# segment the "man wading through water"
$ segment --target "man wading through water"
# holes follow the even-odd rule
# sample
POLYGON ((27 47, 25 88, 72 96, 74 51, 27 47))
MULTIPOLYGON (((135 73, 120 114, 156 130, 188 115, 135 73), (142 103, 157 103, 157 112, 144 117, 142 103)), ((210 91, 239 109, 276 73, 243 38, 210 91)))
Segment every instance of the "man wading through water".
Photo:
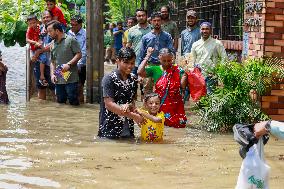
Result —
POLYGON ((56 92, 57 98, 57 103, 66 103, 67 99, 71 105, 79 105, 78 94, 78 72, 77 63, 82 57, 80 46, 77 40, 74 38, 65 34, 62 27, 62 24, 56 21, 51 21, 48 25, 47 29, 49 34, 53 39, 51 47, 51 79, 53 83, 55 83, 56 92), (63 73, 69 73, 67 78, 63 73))

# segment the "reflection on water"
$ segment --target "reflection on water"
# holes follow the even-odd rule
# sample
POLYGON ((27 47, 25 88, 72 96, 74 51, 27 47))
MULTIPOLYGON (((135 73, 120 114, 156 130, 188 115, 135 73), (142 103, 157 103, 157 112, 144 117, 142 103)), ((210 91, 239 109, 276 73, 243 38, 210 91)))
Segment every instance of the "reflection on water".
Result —
MULTIPOLYGON (((161 144, 148 144, 142 143, 138 140, 130 141, 114 141, 97 139, 99 105, 86 105, 76 108, 51 102, 39 102, 35 99, 28 103, 25 102, 25 50, 19 47, 5 48, 1 43, 0 47, 3 52, 3 59, 8 64, 9 70, 7 77, 7 87, 11 103, 9 106, 0 106, 0 188, 83 188, 100 188, 104 189, 123 188, 188 188, 192 189, 219 188, 234 189, 241 163, 241 159, 238 154, 238 146, 231 135, 217 135, 204 132, 194 129, 179 129, 165 128, 165 141, 161 144)), ((272 188, 280 188, 284 183, 284 168, 283 153, 284 145, 283 141, 276 141, 273 137, 265 148, 267 161, 271 168, 270 184, 272 188)), ((139 136, 140 129, 136 127, 136 135, 139 136)))
POLYGON ((25 183, 33 185, 42 186, 46 186, 55 188, 59 188, 60 186, 60 184, 56 182, 52 181, 51 180, 38 177, 28 177, 18 174, 7 172, 9 173, 4 174, 0 174, 0 180, 6 180, 16 182, 25 183))

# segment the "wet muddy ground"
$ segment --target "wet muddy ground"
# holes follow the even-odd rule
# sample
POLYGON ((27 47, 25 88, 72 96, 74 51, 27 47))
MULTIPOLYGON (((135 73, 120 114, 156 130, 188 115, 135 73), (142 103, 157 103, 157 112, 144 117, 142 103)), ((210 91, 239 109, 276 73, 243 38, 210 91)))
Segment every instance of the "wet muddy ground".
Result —
MULTIPOLYGON (((25 52, 24 48, 15 47, 7 49, 0 45, 3 52, 3 59, 8 65, 9 69, 7 81, 7 88, 10 96, 11 104, 7 106, 0 105, 0 188, 16 189, 21 188, 70 188, 133 189, 155 188, 160 189, 174 189, 178 188, 203 189, 211 188, 218 189, 224 188, 234 189, 242 160, 238 154, 238 147, 231 134, 222 135, 209 133, 192 128, 182 129, 165 128, 165 141, 161 144, 149 144, 141 143, 138 139, 131 141, 120 141, 102 140, 97 138, 99 105, 83 105, 77 108, 66 105, 61 105, 51 102, 40 102, 35 99, 28 103, 25 102, 25 52)), ((265 155, 267 162, 271 167, 270 182, 270 189, 282 189, 284 184, 284 142, 271 138, 269 142, 265 147, 265 155)), ((140 129, 136 128, 136 135, 138 138, 140 129)))

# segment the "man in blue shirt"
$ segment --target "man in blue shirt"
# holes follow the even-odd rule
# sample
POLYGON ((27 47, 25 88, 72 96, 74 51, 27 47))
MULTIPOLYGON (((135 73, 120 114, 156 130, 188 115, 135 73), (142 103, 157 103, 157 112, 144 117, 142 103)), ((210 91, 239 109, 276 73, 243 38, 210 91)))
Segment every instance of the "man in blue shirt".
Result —
POLYGON ((161 26, 161 14, 157 12, 151 15, 151 23, 153 27, 152 31, 142 37, 142 42, 141 49, 139 55, 139 66, 145 57, 148 49, 150 47, 154 48, 154 51, 151 56, 149 60, 150 63, 155 64, 159 64, 158 56, 159 52, 162 48, 167 48, 171 50, 173 52, 175 52, 173 46, 173 42, 172 38, 170 34, 164 31, 162 31, 161 26))
POLYGON ((114 46, 116 54, 117 55, 119 51, 123 46, 122 40, 123 38, 124 32, 122 22, 118 22, 117 25, 117 27, 113 29, 114 42, 114 46))
POLYGON ((186 29, 182 31, 181 36, 181 54, 183 57, 186 53, 190 53, 191 52, 192 44, 196 41, 197 41, 201 38, 200 29, 197 25, 197 15, 195 11, 193 10, 189 10, 187 13, 186 17, 187 23, 188 25, 186 29))
POLYGON ((84 100, 83 89, 86 79, 86 59, 87 55, 86 50, 86 32, 84 28, 82 28, 83 19, 82 18, 80 15, 75 15, 75 16, 71 18, 71 30, 68 31, 68 35, 72 36, 77 40, 79 44, 81 49, 82 57, 78 62, 77 64, 79 77, 79 97, 80 103, 84 103, 84 100))

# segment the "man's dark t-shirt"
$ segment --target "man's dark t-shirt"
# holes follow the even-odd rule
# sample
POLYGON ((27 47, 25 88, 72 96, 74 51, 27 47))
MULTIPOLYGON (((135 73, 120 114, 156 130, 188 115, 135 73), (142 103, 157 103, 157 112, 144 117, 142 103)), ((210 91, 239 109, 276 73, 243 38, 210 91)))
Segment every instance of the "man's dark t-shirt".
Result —
MULTIPOLYGON (((135 75, 131 73, 125 81, 122 80, 119 70, 116 70, 105 76, 102 81, 103 97, 109 97, 113 99, 116 104, 124 104, 128 103, 129 104, 133 103, 137 90, 137 79, 135 75)), ((104 100, 102 99, 100 110, 100 124, 99 129, 98 136, 103 137, 114 139, 124 137, 130 137, 128 138, 134 137, 134 120, 130 119, 123 116, 120 116, 110 111, 105 108, 104 100), (125 127, 129 127, 127 136, 125 136, 125 127)))

